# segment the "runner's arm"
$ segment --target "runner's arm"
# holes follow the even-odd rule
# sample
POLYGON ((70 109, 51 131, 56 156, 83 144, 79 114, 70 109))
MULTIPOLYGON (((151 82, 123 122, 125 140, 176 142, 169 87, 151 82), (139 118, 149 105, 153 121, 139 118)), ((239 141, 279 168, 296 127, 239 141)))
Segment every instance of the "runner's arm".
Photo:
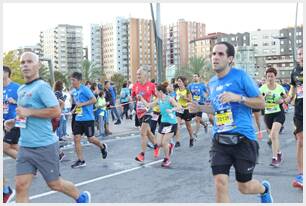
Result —
POLYGON ((52 107, 41 109, 36 109, 21 107, 17 107, 16 110, 17 115, 24 117, 29 117, 29 116, 41 118, 52 118, 59 117, 61 113, 61 110, 59 105, 52 107))

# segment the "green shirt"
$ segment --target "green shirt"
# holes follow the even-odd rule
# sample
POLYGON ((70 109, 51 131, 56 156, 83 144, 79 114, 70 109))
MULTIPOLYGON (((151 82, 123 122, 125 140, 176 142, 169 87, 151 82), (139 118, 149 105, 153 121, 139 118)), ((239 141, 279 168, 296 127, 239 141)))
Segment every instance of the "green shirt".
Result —
POLYGON ((267 85, 268 84, 265 84, 260 87, 260 91, 263 95, 265 98, 265 114, 267 114, 276 113, 281 111, 280 105, 276 103, 276 102, 282 98, 281 95, 286 93, 284 89, 281 85, 277 84, 276 83, 276 87, 274 90, 270 90, 267 85))
POLYGON ((101 109, 107 110, 106 109, 106 102, 104 97, 98 97, 97 99, 96 106, 95 104, 96 108, 101 109))

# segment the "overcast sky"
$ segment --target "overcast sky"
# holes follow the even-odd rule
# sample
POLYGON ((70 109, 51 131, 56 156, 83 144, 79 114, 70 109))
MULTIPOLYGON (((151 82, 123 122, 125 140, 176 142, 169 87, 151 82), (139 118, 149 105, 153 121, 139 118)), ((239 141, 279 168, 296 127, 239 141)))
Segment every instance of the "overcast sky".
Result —
MULTIPOLYGON (((21 46, 36 45, 39 41, 39 32, 46 29, 54 27, 58 24, 66 24, 79 25, 83 26, 84 41, 84 46, 90 46, 90 24, 96 24, 107 23, 117 16, 151 19, 150 3, 4 3, 3 8, 3 51, 15 49, 21 46)), ((295 20, 295 13, 296 3, 161 3, 161 24, 175 23, 179 18, 191 21, 201 22, 206 24, 207 33, 216 32, 235 33, 239 32, 252 31, 259 29, 279 29, 290 26, 294 26, 295 20)), ((303 4, 300 2, 298 13, 298 23, 300 26, 303 22, 303 4)))

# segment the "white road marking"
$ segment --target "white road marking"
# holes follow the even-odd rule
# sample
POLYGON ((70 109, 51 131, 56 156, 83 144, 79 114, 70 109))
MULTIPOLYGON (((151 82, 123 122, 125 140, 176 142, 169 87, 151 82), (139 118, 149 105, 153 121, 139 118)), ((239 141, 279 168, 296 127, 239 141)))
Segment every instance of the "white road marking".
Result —
MULTIPOLYGON (((147 163, 140 166, 139 166, 129 169, 124 170, 107 175, 98 177, 96 178, 85 181, 76 184, 74 185, 78 187, 81 186, 95 182, 105 179, 109 178, 123 174, 137 170, 145 167, 159 163, 163 161, 163 159, 162 159, 160 160, 159 160, 147 163)), ((30 200, 35 199, 46 196, 56 193, 58 192, 56 191, 49 191, 51 192, 47 192, 39 194, 29 197, 30 200)))

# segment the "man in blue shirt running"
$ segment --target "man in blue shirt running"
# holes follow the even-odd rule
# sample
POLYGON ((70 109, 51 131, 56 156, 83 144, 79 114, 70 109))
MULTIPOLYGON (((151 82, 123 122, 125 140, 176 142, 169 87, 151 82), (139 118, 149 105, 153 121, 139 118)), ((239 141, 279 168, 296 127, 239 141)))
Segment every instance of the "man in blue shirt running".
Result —
POLYGON ((102 154, 102 158, 105 159, 107 156, 107 146, 105 143, 101 143, 99 139, 96 137, 94 135, 95 124, 94 123, 95 119, 93 110, 93 106, 97 101, 94 95, 90 89, 83 84, 81 84, 82 78, 82 74, 78 72, 73 72, 70 77, 72 85, 74 89, 72 93, 73 98, 76 104, 75 109, 71 112, 76 114, 75 123, 72 129, 74 137, 75 149, 78 159, 70 166, 73 168, 85 167, 86 165, 83 155, 81 142, 81 138, 84 133, 87 137, 89 142, 97 146, 100 150, 102 154))
POLYGON ((59 104, 49 84, 39 78, 39 71, 40 65, 38 56, 31 52, 26 52, 21 55, 20 61, 21 63, 21 72, 27 82, 18 89, 18 98, 16 112, 16 119, 5 121, 5 129, 8 131, 14 127, 20 127, 19 151, 17 155, 16 166, 16 202, 24 203, 29 201, 28 192, 32 181, 33 175, 39 170, 50 189, 61 192, 73 198, 79 203, 90 203, 90 193, 86 191, 81 194, 73 183, 60 177, 59 164, 59 152, 58 139, 52 131, 51 119, 60 116, 60 109, 59 104))
MULTIPOLYGON (((251 108, 258 109, 263 109, 265 105, 264 99, 260 93, 258 88, 248 74, 241 70, 232 67, 235 51, 234 47, 229 42, 219 42, 214 46, 211 58, 213 69, 217 75, 212 77, 208 84, 209 96, 212 108, 209 112, 214 113, 213 138, 210 153, 210 161, 216 189, 216 202, 230 202, 228 189, 229 181, 229 174, 231 166, 234 165, 237 185, 239 190, 242 194, 260 194, 262 204, 274 202, 271 193, 271 187, 268 181, 260 182, 252 178, 253 173, 258 155, 259 148, 252 122, 252 115, 251 108)), ((197 106, 203 111, 208 108, 206 104, 197 106)))
MULTIPOLYGON (((193 82, 188 85, 187 89, 191 92, 192 96, 192 100, 198 102, 198 104, 203 105, 207 96, 207 91, 206 87, 204 83, 200 82, 200 76, 198 73, 194 73, 193 76, 193 82)), ((207 130, 208 124, 202 120, 202 112, 199 112, 195 114, 196 127, 194 133, 194 134, 197 138, 197 134, 201 123, 204 127, 205 131, 206 134, 207 132, 207 130)))

